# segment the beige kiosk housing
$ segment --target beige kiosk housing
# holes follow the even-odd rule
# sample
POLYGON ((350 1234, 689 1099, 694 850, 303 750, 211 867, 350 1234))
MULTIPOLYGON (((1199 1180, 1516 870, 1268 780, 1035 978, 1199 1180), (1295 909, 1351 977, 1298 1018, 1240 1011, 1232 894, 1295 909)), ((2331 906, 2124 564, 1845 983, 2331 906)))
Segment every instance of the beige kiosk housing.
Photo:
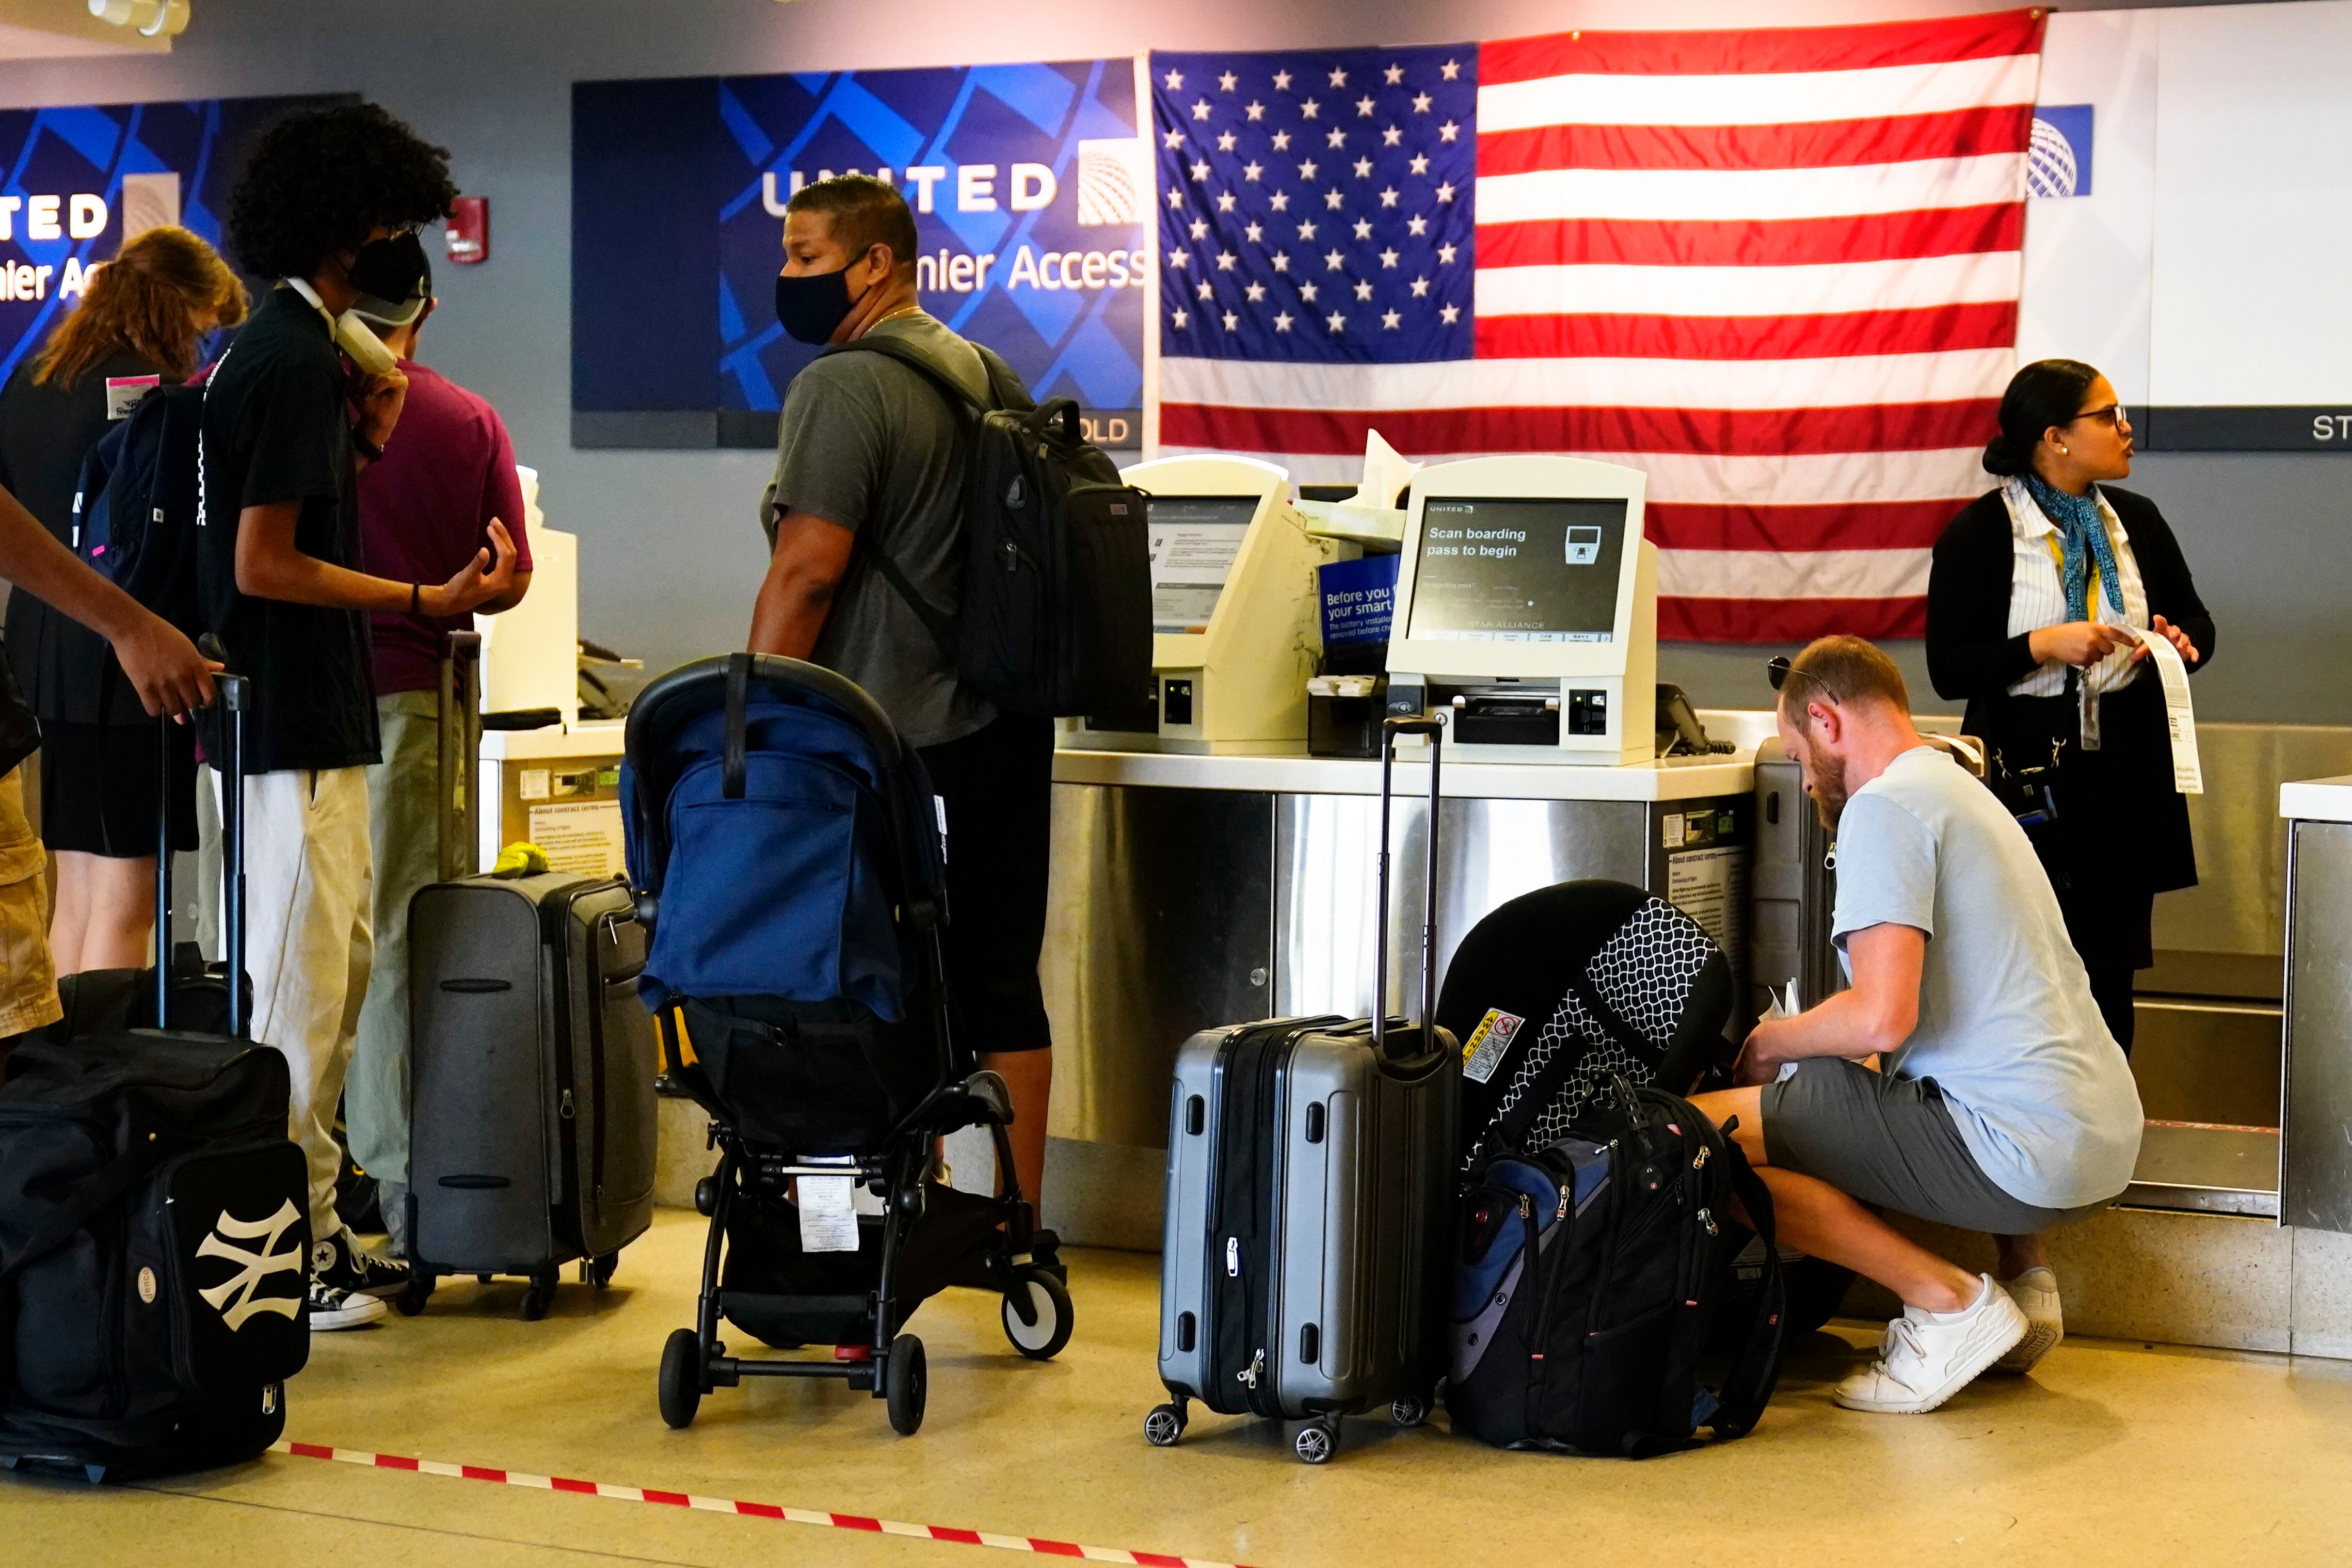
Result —
POLYGON ((1154 689, 1149 708, 1066 721, 1063 744, 1081 748, 1225 754, 1290 752, 1303 750, 1307 732, 1306 683, 1316 672, 1320 648, 1319 565, 1360 555, 1356 543, 1314 534, 1290 499, 1288 471, 1263 461, 1230 456, 1185 456, 1146 462, 1122 470, 1123 479, 1150 495, 1154 689))
POLYGON ((1446 719, 1449 761, 1622 765, 1653 759, 1656 648, 1656 553, 1643 535, 1645 474, 1633 468, 1559 456, 1479 458, 1423 468, 1412 483, 1389 656, 1389 713, 1428 711, 1446 719))

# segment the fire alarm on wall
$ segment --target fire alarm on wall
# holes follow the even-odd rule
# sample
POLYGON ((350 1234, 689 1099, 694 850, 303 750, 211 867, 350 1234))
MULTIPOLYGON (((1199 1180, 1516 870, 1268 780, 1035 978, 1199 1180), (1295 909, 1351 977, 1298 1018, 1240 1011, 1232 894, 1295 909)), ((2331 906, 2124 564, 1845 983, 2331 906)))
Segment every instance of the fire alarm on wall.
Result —
POLYGON ((446 226, 447 257, 451 262, 462 265, 478 263, 488 259, 489 253, 489 231, 488 201, 486 196, 461 196, 455 199, 452 214, 446 226))

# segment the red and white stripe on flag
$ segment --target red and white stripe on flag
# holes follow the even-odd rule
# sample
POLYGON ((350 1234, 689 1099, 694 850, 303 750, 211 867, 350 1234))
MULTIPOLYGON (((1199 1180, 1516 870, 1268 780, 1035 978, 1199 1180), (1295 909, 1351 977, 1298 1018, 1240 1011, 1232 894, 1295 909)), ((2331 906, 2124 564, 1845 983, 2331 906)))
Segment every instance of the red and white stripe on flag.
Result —
POLYGON ((1214 431, 1216 446, 1276 455, 1304 482, 1349 479, 1369 428, 1416 459, 1528 451, 1573 453, 1635 465, 1649 473, 1648 534, 1661 549, 1660 636, 1687 640, 1794 641, 1836 630, 1882 637, 1921 636, 1930 548, 1949 516, 1989 484, 1977 463, 2014 360, 2027 155, 2044 20, 2039 9, 1917 22, 1796 29, 1570 33, 1481 45, 1476 118, 1475 360, 1407 364, 1312 364, 1172 357, 1161 360, 1162 430, 1214 431))

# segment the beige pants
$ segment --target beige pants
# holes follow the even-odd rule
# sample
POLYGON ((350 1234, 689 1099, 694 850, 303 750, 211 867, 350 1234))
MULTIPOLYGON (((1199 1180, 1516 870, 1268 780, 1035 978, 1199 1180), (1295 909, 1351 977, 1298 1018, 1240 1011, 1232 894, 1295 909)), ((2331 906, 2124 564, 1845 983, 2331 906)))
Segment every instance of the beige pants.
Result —
POLYGON ((42 844, 29 824, 23 806, 23 768, 0 775, 0 1040, 54 1022, 62 1016, 47 935, 47 913, 44 883, 46 859, 42 844))
POLYGON ((354 1163, 382 1182, 405 1186, 408 1177, 410 1088, 407 911, 415 892, 439 879, 439 699, 436 692, 403 692, 376 698, 383 762, 366 770, 373 817, 374 961, 345 1096, 346 1129, 354 1163))
POLYGON ((365 768, 256 773, 246 781, 247 968, 253 983, 251 1037, 279 1050, 287 1058, 291 1084, 289 1134, 303 1151, 309 1165, 312 1237, 323 1241, 342 1228, 334 1202, 341 1155, 331 1130, 349 1067, 372 963, 373 868, 365 768))

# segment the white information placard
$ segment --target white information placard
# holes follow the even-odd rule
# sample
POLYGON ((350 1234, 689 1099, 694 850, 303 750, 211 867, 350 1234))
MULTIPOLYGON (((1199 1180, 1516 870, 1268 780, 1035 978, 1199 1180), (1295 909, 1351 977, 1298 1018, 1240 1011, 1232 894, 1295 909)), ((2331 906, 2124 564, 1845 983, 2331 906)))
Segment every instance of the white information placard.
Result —
POLYGON ((546 854, 551 869, 582 876, 604 877, 622 875, 625 864, 623 817, 618 801, 569 803, 530 806, 529 814, 530 839, 546 854))

